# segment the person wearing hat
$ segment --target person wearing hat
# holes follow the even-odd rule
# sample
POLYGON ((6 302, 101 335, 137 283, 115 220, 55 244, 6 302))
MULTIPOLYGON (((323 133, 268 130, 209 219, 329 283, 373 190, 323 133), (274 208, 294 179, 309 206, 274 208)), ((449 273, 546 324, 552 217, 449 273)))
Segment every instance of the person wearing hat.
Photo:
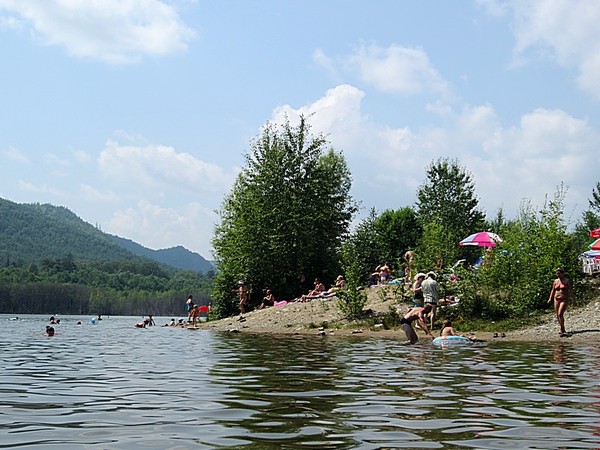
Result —
POLYGON ((573 287, 569 279, 564 276, 564 270, 560 267, 555 270, 557 278, 554 280, 548 302, 549 303, 553 302, 555 312, 559 326, 559 333, 561 337, 569 336, 565 329, 564 314, 570 301, 574 299, 574 292, 573 287))
POLYGON ((415 276, 415 280, 412 287, 413 291, 413 302, 416 307, 420 307, 424 306, 424 298, 422 290, 422 282, 425 280, 426 276, 424 273, 420 272, 415 276))
POLYGON ((430 328, 433 329, 436 316, 437 304, 441 294, 441 288, 439 284, 436 280, 436 273, 432 271, 427 273, 427 278, 422 282, 421 287, 423 293, 424 301, 424 305, 431 304, 431 312, 429 313, 430 323, 430 328))

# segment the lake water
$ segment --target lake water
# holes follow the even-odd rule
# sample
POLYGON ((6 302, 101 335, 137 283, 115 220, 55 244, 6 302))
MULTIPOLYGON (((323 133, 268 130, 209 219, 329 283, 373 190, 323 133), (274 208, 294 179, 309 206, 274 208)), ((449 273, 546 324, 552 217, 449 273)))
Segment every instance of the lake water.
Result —
MULTIPOLYGON (((43 336, 48 317, 28 316, 12 322, 6 314, 0 317, 0 354, 2 365, 0 376, 0 448, 113 449, 150 449, 225 448, 248 449, 329 449, 454 448, 500 449, 600 448, 600 350, 596 345, 550 344, 481 343, 465 348, 435 348, 425 339, 411 347, 401 345, 399 340, 306 336, 279 336, 183 330, 158 326, 139 330, 132 325, 141 318, 109 317, 93 326, 89 317, 63 316, 55 337, 43 336)), ((157 318, 157 325, 164 325, 170 318, 157 318)))

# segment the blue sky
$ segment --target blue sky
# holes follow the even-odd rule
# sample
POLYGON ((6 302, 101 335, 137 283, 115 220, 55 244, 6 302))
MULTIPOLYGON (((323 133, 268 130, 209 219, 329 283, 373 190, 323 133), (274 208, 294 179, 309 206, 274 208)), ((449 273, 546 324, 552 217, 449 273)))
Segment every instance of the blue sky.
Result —
POLYGON ((210 259, 212 234, 219 208, 263 123, 310 114, 312 130, 326 134, 333 148, 343 152, 353 176, 353 196, 362 203, 361 217, 373 207, 380 211, 414 205, 417 187, 424 182, 426 166, 441 157, 456 159, 472 174, 482 209, 492 218, 500 208, 514 218, 525 200, 540 209, 546 196, 553 196, 561 182, 567 187, 566 216, 574 224, 580 217, 600 176, 600 4, 595 0, 488 0, 452 2, 444 0, 371 1, 325 0, 170 0, 0 0, 0 49, 4 62, 0 77, 2 104, 0 111, 0 197, 19 203, 49 203, 66 207, 91 224, 154 249, 181 245, 210 259))

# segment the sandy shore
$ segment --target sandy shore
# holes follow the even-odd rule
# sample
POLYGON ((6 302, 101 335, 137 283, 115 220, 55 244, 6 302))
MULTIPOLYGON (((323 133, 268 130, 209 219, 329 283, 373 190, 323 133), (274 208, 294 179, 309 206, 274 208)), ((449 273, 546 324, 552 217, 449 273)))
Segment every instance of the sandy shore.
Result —
MULTIPOLYGON (((221 331, 256 333, 301 334, 376 337, 405 340, 405 336, 401 329, 386 330, 381 326, 367 327, 363 324, 350 322, 341 315, 335 298, 324 300, 315 300, 304 303, 295 303, 253 311, 243 315, 202 323, 198 328, 221 331)), ((566 329, 571 334, 567 337, 560 337, 557 324, 553 314, 549 312, 541 318, 539 325, 515 331, 478 332, 473 334, 479 339, 484 340, 530 341, 535 342, 547 341, 554 342, 600 342, 600 297, 583 307, 568 309, 565 315, 566 329)), ((385 288, 371 288, 368 293, 368 301, 365 309, 370 310, 375 314, 388 312, 390 307, 395 307, 396 303, 391 294, 386 295, 385 288)), ((423 332, 419 332, 420 339, 428 339, 423 332)), ((401 304, 401 311, 409 304, 401 304)))

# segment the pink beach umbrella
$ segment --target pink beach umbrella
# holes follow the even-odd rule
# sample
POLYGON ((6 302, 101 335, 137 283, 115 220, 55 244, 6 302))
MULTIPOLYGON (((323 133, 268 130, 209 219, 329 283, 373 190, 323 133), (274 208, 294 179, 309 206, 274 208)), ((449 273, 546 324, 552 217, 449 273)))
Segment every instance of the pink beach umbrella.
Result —
POLYGON ((485 231, 481 232, 475 233, 460 241, 459 244, 461 246, 470 246, 489 247, 493 247, 497 246, 497 242, 502 242, 502 240, 497 234, 490 232, 485 231))

